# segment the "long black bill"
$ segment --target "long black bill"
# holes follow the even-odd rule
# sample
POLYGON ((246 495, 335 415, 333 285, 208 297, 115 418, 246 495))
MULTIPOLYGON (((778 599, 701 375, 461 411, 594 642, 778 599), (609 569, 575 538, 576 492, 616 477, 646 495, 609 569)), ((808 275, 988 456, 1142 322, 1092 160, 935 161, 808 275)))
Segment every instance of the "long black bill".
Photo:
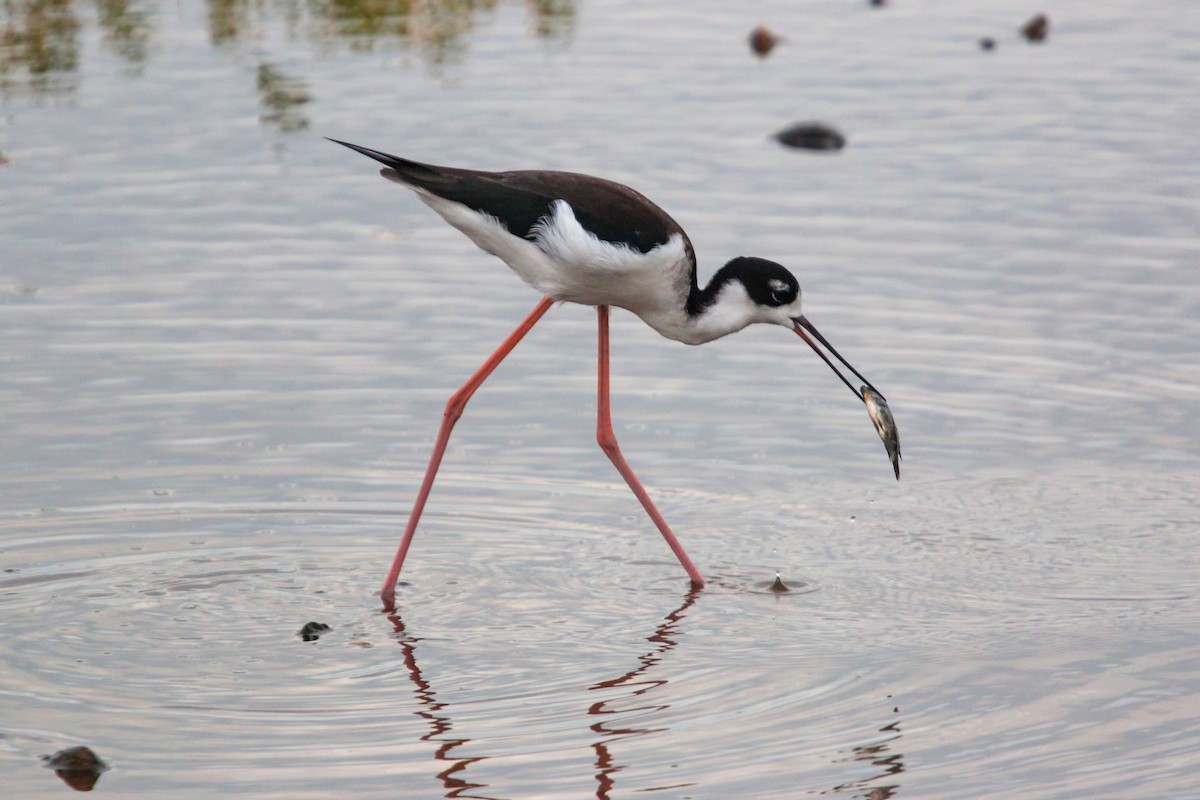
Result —
POLYGON ((808 344, 851 390, 856 397, 865 403, 866 401, 859 389, 851 384, 829 357, 817 344, 818 341, 839 361, 866 385, 882 399, 883 396, 871 383, 848 362, 844 359, 807 318, 802 315, 793 318, 795 332, 808 344), (812 334, 816 342, 807 334, 812 334))

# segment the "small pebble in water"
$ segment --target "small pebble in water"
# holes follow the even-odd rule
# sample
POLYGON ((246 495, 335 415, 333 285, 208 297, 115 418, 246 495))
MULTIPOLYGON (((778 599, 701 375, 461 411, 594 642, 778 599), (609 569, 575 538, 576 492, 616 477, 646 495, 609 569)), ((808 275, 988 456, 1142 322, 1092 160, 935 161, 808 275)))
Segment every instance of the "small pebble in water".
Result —
POLYGON ((316 622, 308 622, 298 631, 297 635, 307 642, 319 639, 322 634, 330 631, 332 628, 324 623, 316 622))
POLYGON ((760 25, 751 32, 749 39, 751 50, 760 58, 765 58, 782 39, 774 34, 764 26, 760 25))
POLYGON ((984 37, 979 40, 979 47, 985 51, 992 51, 995 47, 996 43, 994 39, 990 37, 984 37))
POLYGON ((823 151, 841 150, 846 145, 846 137, 833 126, 818 122, 805 122, 793 125, 775 134, 776 140, 785 145, 793 148, 823 151))
POLYGON ((769 591, 776 593, 784 593, 792 591, 782 580, 778 572, 776 573, 775 580, 769 588, 769 591))
POLYGON ((61 750, 49 756, 41 756, 45 766, 54 770, 59 777, 70 787, 79 791, 91 791, 102 773, 110 767, 87 746, 77 746, 61 750))
POLYGON ((1021 28, 1021 32, 1029 42, 1041 42, 1045 40, 1047 36, 1049 27, 1049 22, 1048 17, 1044 14, 1038 14, 1032 18, 1021 28))

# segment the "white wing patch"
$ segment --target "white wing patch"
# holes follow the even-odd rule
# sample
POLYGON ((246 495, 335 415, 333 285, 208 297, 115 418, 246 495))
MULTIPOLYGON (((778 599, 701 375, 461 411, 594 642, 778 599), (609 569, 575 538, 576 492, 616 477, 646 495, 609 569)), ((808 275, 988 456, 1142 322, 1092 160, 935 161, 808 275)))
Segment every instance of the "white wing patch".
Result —
POLYGON ((568 202, 556 200, 550 214, 534 227, 532 240, 512 235, 496 218, 416 187, 417 196, 483 250, 501 259, 529 284, 558 301, 619 307, 633 312, 665 336, 683 341, 681 332, 690 325, 684 305, 691 284, 693 265, 681 234, 673 234, 667 242, 644 254, 626 245, 605 242, 588 232, 577 220, 568 202))
POLYGON ((531 231, 532 238, 539 248, 558 261, 577 267, 617 270, 624 270, 636 265, 647 256, 627 245, 603 241, 587 230, 578 222, 570 205, 564 200, 560 199, 553 202, 550 215, 541 218, 531 231))
POLYGON ((645 254, 625 244, 603 241, 580 225, 569 203, 560 199, 553 203, 551 213, 535 226, 532 233, 535 246, 558 266, 558 296, 566 300, 592 305, 611 305, 633 311, 653 326, 652 317, 664 315, 675 317, 683 314, 683 305, 689 289, 693 267, 682 237, 677 234, 645 254))

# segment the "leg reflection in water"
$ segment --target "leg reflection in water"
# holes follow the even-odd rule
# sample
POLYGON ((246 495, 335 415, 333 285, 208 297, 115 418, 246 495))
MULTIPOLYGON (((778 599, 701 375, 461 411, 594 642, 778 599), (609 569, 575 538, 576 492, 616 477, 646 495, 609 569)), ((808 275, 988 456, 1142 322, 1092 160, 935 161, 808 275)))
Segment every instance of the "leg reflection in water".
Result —
MULTIPOLYGON (((605 697, 587 705, 579 725, 586 726, 591 752, 590 766, 596 800, 613 800, 621 772, 630 767, 638 767, 638 754, 646 752, 631 740, 668 732, 669 726, 651 724, 653 719, 664 719, 670 704, 655 695, 672 680, 669 665, 663 663, 680 642, 688 613, 701 592, 689 589, 679 606, 667 613, 643 640, 650 646, 635 656, 631 670, 570 691, 601 694, 605 697), (631 739, 629 747, 619 745, 631 739)), ((466 737, 455 731, 452 705, 440 699, 417 663, 417 649, 421 639, 408 631, 398 613, 389 614, 417 705, 414 713, 427 723, 427 732, 418 738, 436 746, 434 757, 444 798, 499 800, 510 795, 492 794, 487 784, 466 779, 468 769, 492 756, 455 756, 456 751, 477 750, 483 740, 466 737)), ((887 711, 892 720, 863 738, 867 742, 842 751, 831 762, 848 765, 847 771, 860 773, 863 764, 871 765, 869 776, 845 781, 827 789, 813 788, 810 793, 854 797, 863 800, 886 800, 897 795, 901 775, 905 772, 904 756, 899 750, 901 735, 898 707, 889 699, 887 711)), ((679 790, 703 785, 697 781, 652 787, 653 791, 679 790)), ((648 787, 625 787, 620 794, 652 790, 648 787)), ((511 741, 506 748, 511 755, 511 741)))
MULTIPOLYGON (((616 709, 613 704, 619 700, 642 696, 669 682, 666 678, 653 679, 647 674, 676 646, 681 624, 688 610, 699 596, 700 590, 691 588, 684 596, 681 604, 665 616, 645 640, 652 646, 636 658, 637 665, 625 673, 594 683, 586 688, 591 691, 625 688, 631 690, 619 698, 611 698, 592 703, 587 710, 590 731, 600 736, 593 744, 596 796, 600 800, 609 800, 615 777, 623 768, 615 759, 610 746, 621 739, 653 733, 661 729, 611 724, 617 715, 624 716, 634 712, 661 711, 670 707, 666 704, 616 709)), ((472 743, 471 738, 455 735, 450 704, 440 700, 417 663, 416 648, 421 639, 408 631, 398 612, 393 612, 387 617, 392 624, 418 707, 415 713, 428 723, 429 731, 419 739, 437 744, 434 758, 446 766, 435 774, 445 791, 444 798, 471 798, 475 800, 499 800, 494 795, 481 793, 489 788, 486 784, 468 781, 464 773, 473 764, 488 760, 488 756, 456 757, 453 751, 472 743)))
MULTIPOLYGON (((616 776, 624 767, 616 762, 610 745, 624 739, 660 732, 665 729, 614 724, 619 719, 634 713, 660 713, 671 707, 665 703, 616 708, 614 698, 595 702, 588 708, 588 715, 600 718, 591 724, 590 729, 601 736, 591 745, 594 750, 598 800, 609 800, 616 776)), ((689 608, 694 604, 700 593, 698 589, 693 588, 684 595, 682 604, 664 617, 653 633, 645 638, 652 648, 638 657, 638 666, 623 674, 591 685, 589 691, 603 690, 623 687, 631 689, 621 700, 646 695, 669 682, 667 678, 651 678, 649 672, 676 646, 681 624, 689 608)), ((655 787, 661 789, 681 788, 692 784, 679 784, 678 786, 655 787)))
POLYGON ((472 798, 476 800, 500 800, 491 795, 468 793, 488 788, 486 784, 469 782, 459 775, 476 762, 487 760, 486 756, 455 758, 452 751, 471 742, 469 738, 454 736, 449 704, 439 701, 435 692, 417 665, 415 647, 421 638, 408 634, 405 625, 397 612, 387 615, 393 626, 409 678, 414 688, 414 695, 420 707, 414 712, 429 723, 429 732, 421 736, 420 740, 436 743, 435 759, 447 765, 435 775, 446 791, 444 798, 472 798))

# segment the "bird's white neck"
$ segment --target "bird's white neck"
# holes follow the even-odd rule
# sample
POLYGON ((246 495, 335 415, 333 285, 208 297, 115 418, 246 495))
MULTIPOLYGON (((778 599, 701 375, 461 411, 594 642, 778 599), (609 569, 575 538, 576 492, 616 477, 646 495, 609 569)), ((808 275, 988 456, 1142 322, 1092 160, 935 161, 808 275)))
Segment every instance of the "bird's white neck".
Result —
POLYGON ((641 313, 643 320, 663 336, 691 345, 699 345, 737 332, 753 323, 772 323, 791 328, 792 322, 781 309, 764 307, 751 299, 744 285, 738 280, 726 280, 717 285, 695 293, 698 308, 690 312, 686 309, 672 308, 669 313, 657 314, 641 313))

